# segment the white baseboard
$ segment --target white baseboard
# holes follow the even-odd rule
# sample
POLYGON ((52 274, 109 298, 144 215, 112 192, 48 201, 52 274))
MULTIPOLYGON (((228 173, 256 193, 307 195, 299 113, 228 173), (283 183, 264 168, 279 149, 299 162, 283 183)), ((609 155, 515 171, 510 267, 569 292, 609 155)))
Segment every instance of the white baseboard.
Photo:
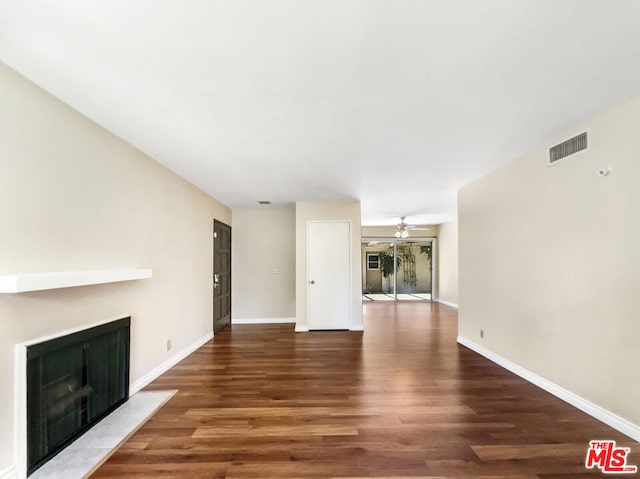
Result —
POLYGON ((458 304, 441 299, 438 298, 434 300, 439 303, 440 303, 453 308, 458 309, 458 304))
POLYGON ((293 323, 297 322, 295 317, 286 317, 284 318, 244 318, 240 319, 232 318, 232 324, 272 324, 293 323))
POLYGON ((0 479, 15 479, 16 477, 16 473, 15 468, 12 466, 0 471, 0 479))
POLYGON ((362 324, 358 324, 360 325, 353 325, 349 328, 351 332, 352 331, 364 331, 364 325, 362 324))
POLYGON ((213 338, 213 333, 210 332, 183 350, 179 352, 157 367, 130 385, 130 396, 139 391, 161 375, 182 360, 206 343, 213 338))
POLYGON ((458 336, 457 342, 481 355, 524 379, 548 392, 579 409, 598 420, 606 424, 631 438, 636 441, 640 441, 640 426, 632 423, 625 419, 615 414, 540 376, 531 372, 477 344, 463 337, 458 336))

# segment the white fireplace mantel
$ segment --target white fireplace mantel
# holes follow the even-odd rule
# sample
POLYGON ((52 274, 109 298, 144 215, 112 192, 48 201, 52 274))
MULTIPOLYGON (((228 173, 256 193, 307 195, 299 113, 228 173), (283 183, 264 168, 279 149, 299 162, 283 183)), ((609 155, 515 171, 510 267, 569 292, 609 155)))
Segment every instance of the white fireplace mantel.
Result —
POLYGON ((36 291, 101 284, 134 280, 152 278, 152 269, 109 269, 107 270, 92 270, 48 272, 0 275, 0 293, 18 293, 36 291))

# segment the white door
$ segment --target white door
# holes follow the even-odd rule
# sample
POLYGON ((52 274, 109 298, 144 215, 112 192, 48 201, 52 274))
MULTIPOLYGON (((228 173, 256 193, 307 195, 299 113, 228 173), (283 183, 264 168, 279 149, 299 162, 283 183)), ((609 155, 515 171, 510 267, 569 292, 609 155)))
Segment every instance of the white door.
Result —
POLYGON ((317 221, 308 221, 307 229, 308 277, 307 281, 308 319, 309 329, 349 329, 351 325, 351 313, 350 274, 351 268, 350 235, 350 223, 346 221, 325 222, 317 221))

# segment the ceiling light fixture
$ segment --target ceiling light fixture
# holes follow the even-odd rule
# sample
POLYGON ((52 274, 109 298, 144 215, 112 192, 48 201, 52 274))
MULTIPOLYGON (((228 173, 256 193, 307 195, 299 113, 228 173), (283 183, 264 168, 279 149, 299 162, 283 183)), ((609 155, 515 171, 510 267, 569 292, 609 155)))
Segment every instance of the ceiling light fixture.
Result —
POLYGON ((401 221, 397 226, 397 230, 394 235, 397 238, 407 238, 409 235, 408 226, 410 226, 405 223, 405 217, 401 217, 401 221))
POLYGON ((401 217, 401 222, 397 224, 397 230, 394 235, 397 238, 405 238, 409 237, 409 231, 414 231, 421 230, 426 231, 431 229, 428 227, 419 227, 415 225, 406 223, 405 220, 406 217, 401 217))

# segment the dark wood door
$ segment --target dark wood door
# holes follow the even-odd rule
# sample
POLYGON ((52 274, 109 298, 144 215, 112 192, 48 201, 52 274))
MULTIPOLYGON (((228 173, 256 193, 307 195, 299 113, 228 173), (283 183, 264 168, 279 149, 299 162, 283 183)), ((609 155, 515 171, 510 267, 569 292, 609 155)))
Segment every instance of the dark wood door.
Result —
POLYGON ((231 227, 214 219, 214 287, 213 291, 214 315, 214 322, 213 327, 215 333, 219 331, 231 323, 231 227))

